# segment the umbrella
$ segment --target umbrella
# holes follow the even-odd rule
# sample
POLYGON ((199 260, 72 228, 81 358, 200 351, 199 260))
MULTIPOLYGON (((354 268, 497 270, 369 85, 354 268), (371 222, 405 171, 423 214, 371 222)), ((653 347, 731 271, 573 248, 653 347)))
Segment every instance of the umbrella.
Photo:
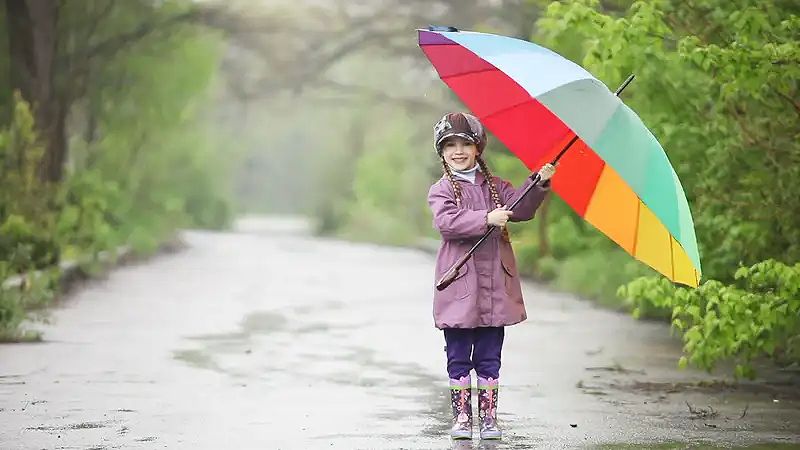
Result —
MULTIPOLYGON (((552 189, 578 214, 636 258, 675 282, 694 287, 700 283, 701 267, 692 217, 683 188, 662 147, 637 115, 600 81, 583 68, 550 50, 530 42, 493 34, 459 31, 454 28, 429 27, 418 31, 419 45, 442 79, 497 138, 531 170, 559 158, 559 172, 552 180, 552 189)), ((489 235, 491 228, 473 250, 489 235)))

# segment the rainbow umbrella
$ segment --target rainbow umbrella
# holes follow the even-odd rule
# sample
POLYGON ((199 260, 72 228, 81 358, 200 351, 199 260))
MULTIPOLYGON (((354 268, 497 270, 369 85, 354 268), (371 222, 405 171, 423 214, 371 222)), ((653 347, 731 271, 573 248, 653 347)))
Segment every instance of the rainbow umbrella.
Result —
POLYGON ((675 282, 695 287, 699 284, 701 268, 692 217, 683 188, 662 147, 637 115, 601 82, 580 66, 550 50, 527 41, 497 35, 431 27, 426 30, 418 30, 419 45, 442 79, 497 138, 531 170, 551 160, 571 141, 577 139, 571 149, 560 158, 558 174, 552 178, 552 189, 582 217, 636 258, 675 282))

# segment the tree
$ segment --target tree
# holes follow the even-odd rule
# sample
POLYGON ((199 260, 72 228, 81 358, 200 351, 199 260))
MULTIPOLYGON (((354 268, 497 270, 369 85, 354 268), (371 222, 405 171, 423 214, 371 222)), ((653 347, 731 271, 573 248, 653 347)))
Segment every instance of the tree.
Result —
POLYGON ((202 10, 192 10, 179 3, 162 6, 140 0, 121 2, 113 0, 90 0, 79 3, 60 0, 6 0, 5 7, 10 55, 11 88, 18 90, 34 109, 38 134, 45 144, 46 151, 40 176, 44 180, 58 183, 63 177, 64 165, 68 157, 68 149, 66 124, 74 102, 83 98, 93 71, 98 67, 108 63, 122 51, 149 36, 177 24, 187 22, 201 15, 202 10))
POLYGON ((59 181, 66 149, 65 127, 66 109, 58 95, 54 84, 56 67, 58 3, 50 0, 5 0, 10 57, 10 77, 12 89, 19 90, 24 98, 33 105, 39 134, 46 144, 46 151, 41 173, 43 180, 59 181))
POLYGON ((612 85, 629 73, 636 73, 637 81, 626 97, 662 143, 682 181, 693 213, 706 283, 697 290, 678 289, 661 279, 639 279, 619 292, 639 307, 655 306, 670 308, 674 326, 684 334, 687 361, 709 369, 721 358, 734 357, 741 362, 736 375, 753 376, 748 362, 761 355, 797 361, 798 326, 796 294, 799 288, 796 261, 800 260, 800 197, 793 188, 800 177, 800 49, 800 5, 791 1, 753 2, 734 0, 634 2, 623 15, 604 12, 597 1, 585 0, 568 3, 553 3, 540 23, 545 41, 558 49, 563 41, 577 43, 582 65, 612 85))

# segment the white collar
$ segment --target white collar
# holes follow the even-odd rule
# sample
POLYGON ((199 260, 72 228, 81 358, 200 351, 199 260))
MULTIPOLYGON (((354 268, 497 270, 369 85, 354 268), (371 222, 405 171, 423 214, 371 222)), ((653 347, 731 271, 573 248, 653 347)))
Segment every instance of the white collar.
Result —
POLYGON ((465 170, 461 171, 455 169, 450 166, 451 171, 454 176, 461 178, 470 182, 474 184, 477 172, 479 170, 479 166, 476 162, 475 166, 470 169, 465 170))

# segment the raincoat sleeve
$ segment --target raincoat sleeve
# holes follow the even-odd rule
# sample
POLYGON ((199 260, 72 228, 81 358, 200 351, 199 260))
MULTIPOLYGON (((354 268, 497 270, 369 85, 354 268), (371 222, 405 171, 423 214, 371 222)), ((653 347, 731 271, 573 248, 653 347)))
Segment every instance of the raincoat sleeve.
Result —
MULTIPOLYGON (((540 185, 533 188, 513 210, 513 214, 510 220, 517 222, 531 220, 534 216, 536 211, 550 190, 550 183, 549 181, 544 185, 540 185)), ((500 190, 500 195, 505 205, 511 205, 533 181, 529 176, 519 189, 515 189, 508 181, 503 180, 499 180, 500 190)))
POLYGON ((444 187, 441 183, 437 183, 429 189, 428 201, 433 217, 433 225, 440 233, 444 240, 452 240, 479 237, 487 231, 487 210, 474 210, 461 208, 457 206, 454 196, 451 190, 444 187))

